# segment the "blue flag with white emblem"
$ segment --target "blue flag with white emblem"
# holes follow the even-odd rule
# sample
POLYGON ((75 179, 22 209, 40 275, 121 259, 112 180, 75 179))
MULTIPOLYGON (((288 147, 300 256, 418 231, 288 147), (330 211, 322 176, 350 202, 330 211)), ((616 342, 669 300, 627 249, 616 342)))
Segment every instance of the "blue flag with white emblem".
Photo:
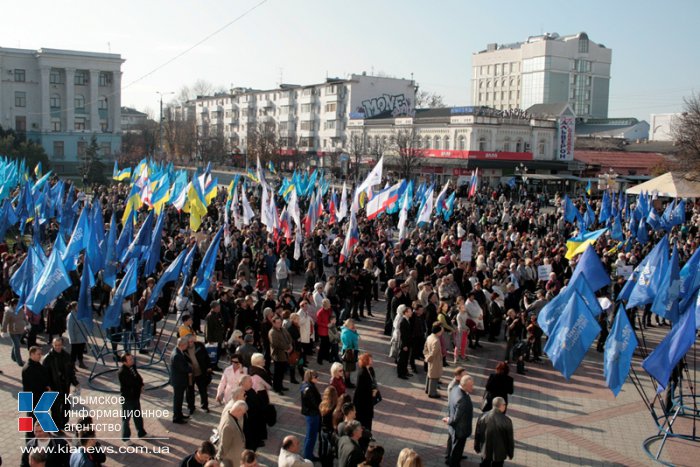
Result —
POLYGON ((616 397, 618 395, 629 373, 632 359, 635 350, 638 344, 635 334, 624 308, 620 305, 611 330, 605 343, 604 364, 604 372, 607 385, 616 397))
POLYGON ((600 333, 601 329, 595 318, 590 313, 588 308, 579 294, 575 292, 557 323, 544 349, 555 367, 568 381, 579 366, 596 337, 600 333))
POLYGON ((77 261, 80 253, 88 246, 89 234, 89 209, 86 205, 82 210, 74 229, 70 240, 67 246, 66 251, 62 258, 66 271, 74 271, 77 267, 77 261))
POLYGON ((56 298, 71 285, 69 276, 58 251, 53 250, 40 276, 34 285, 26 300, 25 304, 34 314, 40 314, 43 308, 56 298))
POLYGON ((645 265, 639 270, 635 285, 630 294, 627 306, 628 308, 645 305, 653 302, 658 292, 662 277, 666 270, 669 260, 669 245, 668 236, 664 236, 643 261, 645 265))
POLYGON ((572 275, 570 282, 574 282, 580 275, 583 275, 588 283, 592 291, 595 292, 611 283, 610 276, 605 269, 597 254, 593 248, 587 248, 581 256, 572 275))
POLYGON ((665 389, 672 373, 673 369, 692 346, 695 341, 696 333, 696 316, 695 309, 698 304, 694 303, 695 306, 689 306, 681 316, 678 324, 674 325, 671 330, 648 357, 642 363, 643 368, 656 380, 660 387, 665 389))
POLYGON ((121 322, 122 306, 125 298, 137 291, 138 265, 137 259, 133 258, 129 263, 127 267, 126 272, 115 292, 110 303, 105 311, 102 327, 104 329, 115 328, 119 327, 121 322))
POLYGON ((163 273, 154 287, 149 299, 145 306, 145 310, 151 309, 156 303, 163 289, 167 283, 177 280, 179 276, 187 254, 187 250, 183 250, 178 256, 163 273))
POLYGON ((679 268, 679 259, 677 247, 674 244, 673 254, 666 270, 661 275, 661 282, 658 288, 658 292, 652 304, 651 310, 658 315, 669 320, 673 323, 677 323, 679 319, 679 304, 680 288, 681 284, 679 268))
POLYGON ((550 337, 566 307, 571 301, 576 294, 581 298, 583 304, 588 308, 588 312, 593 316, 598 316, 602 311, 595 295, 582 274, 577 279, 569 282, 568 286, 553 299, 544 306, 538 315, 537 319, 542 331, 550 337))

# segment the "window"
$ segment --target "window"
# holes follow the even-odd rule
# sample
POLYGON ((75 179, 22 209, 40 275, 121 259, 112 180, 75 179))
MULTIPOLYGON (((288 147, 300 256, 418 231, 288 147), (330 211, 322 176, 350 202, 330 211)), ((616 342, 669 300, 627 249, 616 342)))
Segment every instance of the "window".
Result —
POLYGON ((465 150, 465 137, 464 135, 460 135, 458 138, 458 145, 457 149, 460 150, 465 150))
POLYGON ((56 158, 60 159, 64 158, 64 142, 62 141, 54 141, 53 144, 53 157, 56 158))
POLYGON ((586 76, 586 80, 585 82, 587 87, 589 87, 591 86, 592 78, 591 76, 586 76))
POLYGON ((443 147, 445 150, 449 150, 450 148, 450 140, 449 136, 445 136, 443 142, 443 147))
POLYGON ((501 100, 505 100, 506 98, 506 91, 501 91, 501 100))
POLYGON ((540 140, 538 144, 538 155, 543 157, 545 154, 546 144, 545 140, 540 140))
POLYGON ((75 72, 74 79, 74 84, 77 85, 84 85, 88 82, 88 78, 87 73, 85 70, 79 70, 75 72))
POLYGON ((61 120, 59 119, 52 119, 51 122, 51 130, 54 132, 60 132, 61 130, 61 120))
POLYGON ((85 100, 84 96, 80 95, 76 95, 74 101, 74 106, 76 110, 84 111, 85 109, 85 100))
POLYGON ((327 103, 325 106, 325 111, 328 112, 336 112, 337 108, 337 104, 334 102, 330 102, 332 103, 327 103))
POLYGON ((510 138, 506 137, 504 140, 503 147, 503 151, 506 152, 510 152, 511 149, 510 144, 510 138))
POLYGON ((112 84, 112 74, 107 72, 100 72, 99 75, 99 86, 103 87, 108 86, 112 84))
POLYGON ((435 136, 433 139, 434 145, 434 149, 441 149, 440 138, 439 136, 435 136))
POLYGON ((26 132, 26 117, 24 116, 18 116, 16 117, 15 118, 15 131, 20 132, 26 132))
POLYGON ((87 144, 85 141, 78 141, 77 146, 77 156, 80 157, 85 157, 86 148, 87 144))
POLYGON ((307 121, 309 120, 305 121, 302 121, 300 124, 300 129, 306 131, 310 131, 314 129, 313 121, 307 121))
POLYGON ((423 148, 428 149, 429 149, 431 145, 431 141, 429 136, 426 136, 424 141, 423 148))
POLYGON ((334 120, 329 120, 331 121, 326 121, 324 125, 324 129, 328 130, 332 130, 336 128, 336 121, 334 120))
POLYGON ((106 120, 101 120, 100 123, 100 128, 103 133, 108 131, 108 124, 106 120))
POLYGON ((98 100, 98 108, 102 110, 107 110, 108 108, 107 97, 105 96, 101 96, 98 100))
POLYGON ((311 112, 312 108, 312 104, 301 104, 301 112, 303 113, 307 113, 311 112))
POLYGON ((111 146, 109 142, 104 142, 100 144, 100 155, 105 156, 110 156, 111 154, 111 146))
POLYGON ((515 151, 517 152, 521 152, 522 150, 522 139, 518 139, 516 143, 516 146, 515 151))
POLYGON ((280 131, 286 131, 288 128, 288 122, 284 121, 279 123, 278 127, 280 131))
POLYGON ((77 130, 85 130, 86 128, 86 118, 82 117, 76 117, 74 123, 74 129, 77 130))
POLYGON ((50 97, 50 107, 53 109, 59 109, 61 106, 61 96, 58 94, 52 94, 50 97))
POLYGON ((337 86, 335 85, 331 85, 333 86, 328 86, 326 89, 326 95, 335 95, 337 92, 337 86))
POLYGON ((17 82, 25 82, 26 80, 26 74, 24 69, 14 69, 14 81, 17 82))
POLYGON ((311 88, 307 88, 302 90, 302 96, 310 96, 314 93, 312 93, 313 89, 311 88))
POLYGON ((60 71, 58 70, 54 69, 50 70, 50 77, 49 75, 50 80, 50 84, 63 84, 63 77, 60 71))
POLYGON ((578 52, 581 53, 588 53, 589 51, 589 42, 588 38, 584 35, 583 35, 579 38, 578 47, 578 52))
POLYGON ((479 144, 478 142, 479 151, 486 151, 487 149, 487 147, 486 138, 483 136, 479 138, 479 144))
POLYGON ((16 91, 15 92, 15 107, 22 108, 26 107, 26 92, 16 91))
POLYGON ((314 138, 312 137, 301 137, 299 140, 299 145, 302 147, 313 147, 314 145, 314 138))

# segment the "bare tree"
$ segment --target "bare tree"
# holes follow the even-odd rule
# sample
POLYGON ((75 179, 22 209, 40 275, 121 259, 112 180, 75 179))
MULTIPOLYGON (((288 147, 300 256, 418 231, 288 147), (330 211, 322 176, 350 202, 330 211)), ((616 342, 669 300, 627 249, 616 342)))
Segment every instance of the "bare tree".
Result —
POLYGON ((373 157, 377 163, 386 152, 389 146, 385 138, 375 138, 374 143, 368 142, 369 150, 370 153, 373 157))
POLYGON ((415 102, 415 108, 419 109, 430 108, 442 108, 446 107, 443 96, 438 94, 423 90, 416 91, 415 102))
POLYGON ((684 99, 684 112, 673 122, 671 130, 674 142, 678 150, 678 157, 683 167, 687 169, 696 169, 700 168, 700 95, 694 93, 691 96, 684 99))
POLYGON ((416 133, 415 128, 399 129, 396 135, 396 144, 397 148, 396 161, 400 178, 409 179, 414 177, 422 165, 424 152, 421 148, 420 140, 416 133))
POLYGON ((359 170, 362 158, 362 157, 366 152, 366 138, 363 132, 352 132, 348 142, 348 152, 353 160, 354 177, 356 181, 359 177, 359 170))
POLYGON ((191 87, 191 93, 195 96, 193 97, 200 96, 207 96, 212 94, 214 90, 214 86, 213 84, 203 79, 198 79, 191 87))
POLYGON ((258 157, 263 165, 270 161, 279 162, 280 152, 280 139, 277 134, 274 123, 266 122, 261 122, 256 126, 250 127, 247 136, 247 151, 250 162, 255 161, 258 157))

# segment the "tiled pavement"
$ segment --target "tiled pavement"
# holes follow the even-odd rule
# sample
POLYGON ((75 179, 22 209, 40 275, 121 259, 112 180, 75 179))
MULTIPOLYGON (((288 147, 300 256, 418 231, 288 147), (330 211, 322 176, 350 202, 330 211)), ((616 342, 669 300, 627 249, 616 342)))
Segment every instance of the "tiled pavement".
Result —
MULTIPOLYGON (((515 375, 515 393, 511 398, 508 414, 514 421, 516 444, 515 457, 509 465, 537 466, 542 465, 653 465, 641 448, 642 441, 654 432, 654 425, 637 392, 629 381, 616 399, 605 386, 602 368, 602 355, 592 350, 569 383, 548 364, 530 365, 526 376, 515 375)), ((373 435, 387 451, 384 466, 394 465, 398 452, 408 445, 419 452, 428 466, 444 465, 442 461, 447 436, 445 426, 441 421, 446 409, 446 400, 429 400, 423 393, 423 372, 407 381, 396 379, 395 366, 387 359, 388 338, 382 335, 385 302, 375 303, 375 318, 360 323, 361 347, 374 354, 376 371, 384 399, 376 409, 373 435)), ((221 409, 214 402, 212 414, 197 412, 188 425, 173 425, 167 420, 147 419, 145 427, 152 437, 170 438, 166 440, 137 441, 132 449, 142 446, 167 446, 169 451, 156 454, 116 454, 109 457, 108 464, 129 466, 176 465, 183 456, 193 451, 218 423, 221 409)), ((17 466, 23 437, 17 430, 16 393, 20 387, 20 369, 9 359, 9 342, 4 338, 0 344, 0 368, 6 373, 0 376, 0 416, 5 423, 0 424, 0 451, 5 465, 17 466)), ((286 385, 292 387, 288 397, 271 396, 278 407, 278 424, 270 430, 270 438, 260 452, 266 465, 274 467, 281 438, 290 432, 304 438, 304 421, 299 411, 299 396, 287 380, 286 385)), ((485 343, 464 366, 475 379, 474 406, 478 407, 486 378, 503 353, 504 342, 485 343)), ((668 447, 666 459, 678 465, 697 465, 700 458, 700 444, 675 442, 668 447)), ((144 409, 171 409, 170 390, 166 388, 149 391, 143 399, 144 409)), ((477 465, 471 440, 465 450, 469 458, 463 465, 477 465)), ((121 441, 103 439, 111 434, 102 434, 103 445, 124 446, 121 441)), ((104 385, 115 387, 114 373, 102 380, 104 385)), ((101 394, 84 386, 82 396, 101 394)), ((328 381, 327 364, 321 370, 321 381, 328 381)), ((659 330, 653 330, 650 337, 658 342, 659 330)), ((87 372, 81 371, 79 380, 85 382, 87 372)), ((447 382, 453 365, 444 372, 447 382)), ((218 380, 209 387, 212 395, 218 380)), ((100 420, 101 424, 116 420, 100 420)))

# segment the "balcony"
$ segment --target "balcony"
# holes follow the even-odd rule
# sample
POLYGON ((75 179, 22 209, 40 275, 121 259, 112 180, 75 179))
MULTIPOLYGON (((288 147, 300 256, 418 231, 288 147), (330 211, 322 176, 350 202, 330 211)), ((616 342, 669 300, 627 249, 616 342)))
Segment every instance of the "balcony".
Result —
POLYGON ((301 95, 298 99, 298 103, 302 104, 307 103, 312 103, 316 102, 317 98, 317 96, 312 94, 310 95, 301 95))

